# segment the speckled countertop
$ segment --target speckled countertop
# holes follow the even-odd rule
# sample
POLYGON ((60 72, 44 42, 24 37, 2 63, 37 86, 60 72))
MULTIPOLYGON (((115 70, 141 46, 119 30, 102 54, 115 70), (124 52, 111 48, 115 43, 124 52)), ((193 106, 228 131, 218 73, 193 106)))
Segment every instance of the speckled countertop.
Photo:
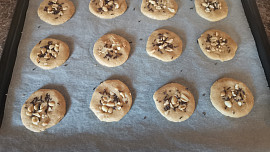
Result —
POLYGON ((7 36, 10 26, 14 11, 16 6, 17 0, 0 0, 0 59, 2 54, 2 53, 4 45, 5 45, 5 41, 7 37, 7 36))
MULTIPOLYGON (((2 54, 2 53, 5 42, 10 26, 12 18, 16 4, 17 0, 0 0, 0 41, 0 59, 2 54)), ((270 42, 270 1, 268 0, 256 0, 258 7, 263 21, 264 27, 265 25, 266 32, 268 36, 269 42, 270 42)))

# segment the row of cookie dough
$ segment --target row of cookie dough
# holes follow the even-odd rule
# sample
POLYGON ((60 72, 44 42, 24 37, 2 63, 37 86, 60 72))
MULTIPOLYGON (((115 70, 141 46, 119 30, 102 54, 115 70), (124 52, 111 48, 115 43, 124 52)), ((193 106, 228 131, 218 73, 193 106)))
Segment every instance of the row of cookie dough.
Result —
MULTIPOLYGON (((62 24, 69 20, 73 16, 75 12, 75 7, 73 3, 69 0, 44 0, 40 5, 38 9, 38 15, 40 19, 52 25, 57 25, 62 24)), ((161 20, 166 20, 172 17, 176 14, 178 9, 178 5, 175 0, 142 0, 141 8, 141 12, 146 16, 152 19, 161 20)), ((107 19, 111 19, 117 17, 121 15, 126 11, 127 7, 126 0, 91 0, 89 4, 89 8, 90 12, 100 18, 107 19)), ((195 0, 195 5, 197 13, 202 17, 210 21, 217 21, 226 18, 228 12, 228 8, 225 0, 195 0)))
MULTIPOLYGON (((21 109, 21 116, 22 122, 27 129, 36 132, 41 132, 57 124, 65 116, 66 110, 66 103, 64 97, 57 90, 47 89, 40 89, 32 94, 23 105, 21 109)), ((112 122, 121 120, 129 111, 132 105, 132 95, 128 87, 122 82, 118 80, 106 80, 99 85, 94 92, 90 104, 90 108, 100 121, 112 122)), ((211 87, 210 98, 213 105, 216 109, 224 115, 235 118, 243 117, 249 113, 253 107, 254 103, 254 98, 248 87, 242 82, 229 78, 223 78, 216 81, 211 87)), ((176 83, 171 83, 165 85, 157 90, 154 94, 153 97, 157 110, 168 120, 174 122, 181 122, 188 119, 193 113, 195 109, 195 100, 191 92, 183 85, 176 83)))
MULTIPOLYGON (((130 45, 128 41, 124 38, 118 35, 114 34, 106 34, 97 40, 93 48, 93 54, 96 60, 102 65, 109 67, 114 67, 119 66, 126 62, 129 56, 130 50, 130 45)), ((146 50, 149 55, 158 59, 165 62, 169 62, 177 59, 182 53, 182 41, 180 37, 174 33, 168 30, 164 29, 160 29, 155 31, 149 36, 146 47, 146 50)), ((59 40, 48 38, 40 41, 32 50, 30 56, 31 59, 34 64, 44 69, 52 69, 61 65, 69 58, 69 48, 67 44, 59 40)), ((237 49, 237 45, 229 35, 224 32, 217 30, 209 30, 204 33, 201 36, 198 40, 201 49, 205 55, 211 59, 215 60, 226 61, 231 60, 235 55, 237 49)))

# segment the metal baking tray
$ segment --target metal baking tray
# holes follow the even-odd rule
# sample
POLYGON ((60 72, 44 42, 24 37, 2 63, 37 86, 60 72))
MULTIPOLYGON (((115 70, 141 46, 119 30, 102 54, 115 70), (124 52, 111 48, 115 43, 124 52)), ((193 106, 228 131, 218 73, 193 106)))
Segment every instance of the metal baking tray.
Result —
MULTIPOLYGON (((0 94, 0 126, 2 123, 6 99, 6 95, 8 91, 9 86, 17 54, 17 51, 21 36, 21 33, 23 29, 25 17, 29 2, 29 0, 21 0, 17 2, 16 9, 14 14, 11 26, 6 42, 1 59, 0 64, 0 89, 1 87, 0 94)), ((242 4, 248 21, 253 35, 256 43, 257 49, 265 74, 269 87, 270 85, 270 48, 267 36, 263 25, 259 13, 255 0, 242 0, 242 4)))

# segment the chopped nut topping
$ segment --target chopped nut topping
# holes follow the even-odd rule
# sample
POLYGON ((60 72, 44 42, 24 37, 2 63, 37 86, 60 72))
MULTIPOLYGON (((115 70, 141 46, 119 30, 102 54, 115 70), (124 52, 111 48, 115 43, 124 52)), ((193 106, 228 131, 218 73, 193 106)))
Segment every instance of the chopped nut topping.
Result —
POLYGON ((34 110, 34 106, 32 105, 31 104, 28 108, 28 112, 33 112, 34 110))
POLYGON ((40 114, 38 113, 33 113, 34 116, 39 117, 40 117, 40 114))
POLYGON ((102 14, 104 12, 114 11, 114 9, 119 9, 120 7, 118 2, 116 1, 118 0, 96 0, 100 2, 96 3, 97 7, 98 7, 97 10, 99 12, 102 14))
POLYGON ((228 40, 223 38, 217 31, 216 33, 212 35, 208 34, 206 39, 205 40, 206 44, 205 42, 205 48, 207 52, 212 53, 222 53, 220 52, 226 53, 224 52, 230 53, 230 47, 227 45, 228 41, 228 40))
POLYGON ((51 101, 48 103, 50 104, 48 105, 53 107, 55 105, 55 101, 51 101))
POLYGON ((36 125, 38 125, 39 121, 40 120, 36 117, 32 117, 32 123, 36 125))
MULTIPOLYGON (((52 99, 48 93, 47 93, 44 99, 43 100, 42 94, 40 97, 36 97, 31 101, 29 107, 28 105, 26 115, 32 118, 32 123, 36 125, 40 124, 38 123, 40 122, 44 122, 48 123, 49 119, 48 118, 47 112, 51 110, 52 112, 52 106, 55 106, 55 101, 52 101, 52 99)), ((42 124, 44 127, 43 123, 42 124)))
POLYGON ((164 52, 165 51, 170 52, 174 51, 174 48, 178 47, 176 46, 175 46, 172 44, 174 40, 175 39, 169 38, 169 35, 168 37, 169 33, 165 32, 167 33, 160 33, 158 34, 158 38, 154 40, 154 42, 152 44, 153 48, 154 46, 153 52, 157 51, 161 53, 162 55, 164 52))
POLYGON ((217 0, 205 0, 201 5, 205 8, 205 12, 209 13, 213 11, 215 11, 222 8, 221 5, 221 3, 217 0))
POLYGON ((232 88, 230 87, 226 88, 225 87, 223 91, 221 91, 221 97, 223 100, 226 107, 225 106, 225 110, 227 106, 229 108, 231 108, 234 104, 234 103, 238 105, 239 106, 241 106, 246 103, 245 100, 246 100, 246 96, 244 90, 241 90, 243 89, 239 87, 239 84, 234 84, 236 85, 232 88))
POLYGON ((32 116, 32 113, 28 111, 26 113, 27 116, 32 116))
POLYGON ((105 88, 103 92, 99 92, 99 94, 101 94, 100 107, 99 105, 100 110, 104 112, 105 113, 111 113, 109 114, 113 113, 113 111, 117 109, 117 110, 121 110, 124 105, 124 103, 127 104, 128 102, 126 97, 123 92, 119 91, 120 96, 119 97, 114 93, 112 92, 108 93, 105 88))
POLYGON ((106 55, 102 58, 106 58, 108 60, 112 59, 116 59, 120 57, 121 55, 122 57, 122 53, 119 52, 123 46, 122 45, 118 43, 114 43, 110 41, 109 41, 105 42, 105 43, 104 47, 101 47, 98 49, 99 55, 104 55, 104 54, 106 55))
POLYGON ((227 107, 230 108, 232 107, 232 103, 230 101, 226 101, 224 102, 227 107))
POLYGON ((242 106, 242 102, 238 102, 238 105, 241 106, 242 106))
POLYGON ((153 12, 154 12, 154 10, 161 11, 165 12, 163 11, 167 9, 171 12, 174 13, 176 12, 175 9, 167 7, 167 1, 165 0, 146 0, 146 7, 144 7, 148 9, 148 11, 153 12))
POLYGON ((65 11, 69 8, 66 6, 65 7, 61 6, 65 3, 58 3, 57 0, 51 0, 53 1, 49 1, 47 6, 44 7, 44 11, 45 11, 50 14, 57 15, 59 14, 61 17, 64 13, 62 12, 65 11))
POLYGON ((185 94, 181 94, 181 100, 184 102, 188 102, 189 100, 185 94))
POLYGON ((49 124, 47 122, 43 122, 42 125, 43 126, 47 126, 49 124))
MULTIPOLYGON (((41 58, 43 58, 47 60, 45 61, 52 59, 54 59, 58 56, 59 50, 59 44, 53 44, 52 40, 51 42, 50 40, 47 45, 40 47, 41 49, 39 53, 37 53, 37 62, 40 63, 41 58)), ((44 64, 43 62, 44 65, 47 65, 46 61, 44 64)))
POLYGON ((168 8, 169 11, 173 13, 175 12, 175 10, 171 8, 168 8))
POLYGON ((178 109, 181 111, 187 112, 186 111, 187 105, 189 101, 188 97, 185 94, 181 93, 177 90, 176 91, 172 96, 167 93, 166 91, 164 92, 165 96, 163 99, 164 110, 166 115, 170 114, 166 111, 170 111, 170 109, 173 109, 175 112, 177 108, 178 109))

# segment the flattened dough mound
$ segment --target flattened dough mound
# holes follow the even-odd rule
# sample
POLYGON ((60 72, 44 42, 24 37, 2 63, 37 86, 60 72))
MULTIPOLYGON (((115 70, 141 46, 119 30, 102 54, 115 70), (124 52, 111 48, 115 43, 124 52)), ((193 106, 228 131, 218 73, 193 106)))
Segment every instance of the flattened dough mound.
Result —
POLYGON ((197 14, 203 18, 209 21, 213 22, 221 20, 227 17, 228 13, 228 8, 227 4, 225 0, 207 0, 207 2, 204 1, 206 0, 195 0, 195 6, 197 14))
POLYGON ((165 62, 169 62, 174 60, 178 58, 181 55, 182 51, 182 41, 179 36, 172 32, 168 30, 164 29, 160 29, 153 32, 148 39, 147 43, 146 50, 149 55, 158 59, 165 62))
POLYGON ((210 97, 212 103, 215 108, 221 113, 226 116, 237 118, 245 116, 252 110, 254 103, 254 98, 252 93, 247 86, 243 83, 237 80, 235 80, 231 78, 221 78, 214 83, 211 88, 210 97))
POLYGON ((111 122, 118 121, 124 117, 127 114, 131 107, 132 103, 132 97, 130 91, 126 85, 122 82, 118 80, 107 80, 103 82, 102 82, 95 90, 92 96, 91 102, 90 104, 90 108, 98 118, 100 121, 111 122))
POLYGON ((30 54, 30 58, 33 63, 39 67, 46 70, 52 69, 60 66, 64 63, 66 62, 66 61, 69 57, 70 51, 68 45, 62 41, 55 39, 50 38, 46 38, 46 39, 41 40, 32 50, 30 54))
POLYGON ((66 112, 66 103, 64 98, 61 93, 60 94, 57 90, 49 89, 40 89, 32 94, 23 105, 21 109, 21 117, 23 125, 28 129, 34 132, 41 132, 55 125, 61 121, 64 116, 66 112))
POLYGON ((93 54, 96 59, 101 65, 109 67, 114 67, 119 66, 126 62, 129 56, 130 50, 130 45, 128 41, 124 38, 118 35, 114 34, 107 34, 98 39, 94 46, 93 50, 93 54))
POLYGON ((89 8, 90 12, 94 14, 96 16, 103 19, 110 19, 115 18, 121 15, 126 11, 127 7, 127 5, 126 0, 91 0, 89 4, 89 8))
POLYGON ((234 58, 235 55, 238 47, 235 41, 226 33, 219 30, 213 29, 212 29, 203 33, 199 39, 198 38, 199 45, 204 54, 209 58, 213 60, 218 60, 222 62, 224 61, 228 61, 234 58))
POLYGON ((195 109, 195 101, 193 96, 191 92, 187 90, 188 89, 184 86, 177 83, 171 83, 165 85, 156 91, 153 96, 154 101, 159 112, 168 120, 174 122, 180 122, 188 119, 193 113, 195 109))
POLYGON ((178 10, 178 5, 175 0, 142 0, 141 9, 142 14, 143 14, 148 17, 152 19, 159 20, 166 20, 173 17, 177 12, 178 10))
POLYGON ((64 23, 68 21, 74 15, 75 11, 75 7, 71 0, 44 0, 40 5, 38 9, 38 15, 40 18, 40 19, 49 24, 54 25, 59 25, 64 23))

